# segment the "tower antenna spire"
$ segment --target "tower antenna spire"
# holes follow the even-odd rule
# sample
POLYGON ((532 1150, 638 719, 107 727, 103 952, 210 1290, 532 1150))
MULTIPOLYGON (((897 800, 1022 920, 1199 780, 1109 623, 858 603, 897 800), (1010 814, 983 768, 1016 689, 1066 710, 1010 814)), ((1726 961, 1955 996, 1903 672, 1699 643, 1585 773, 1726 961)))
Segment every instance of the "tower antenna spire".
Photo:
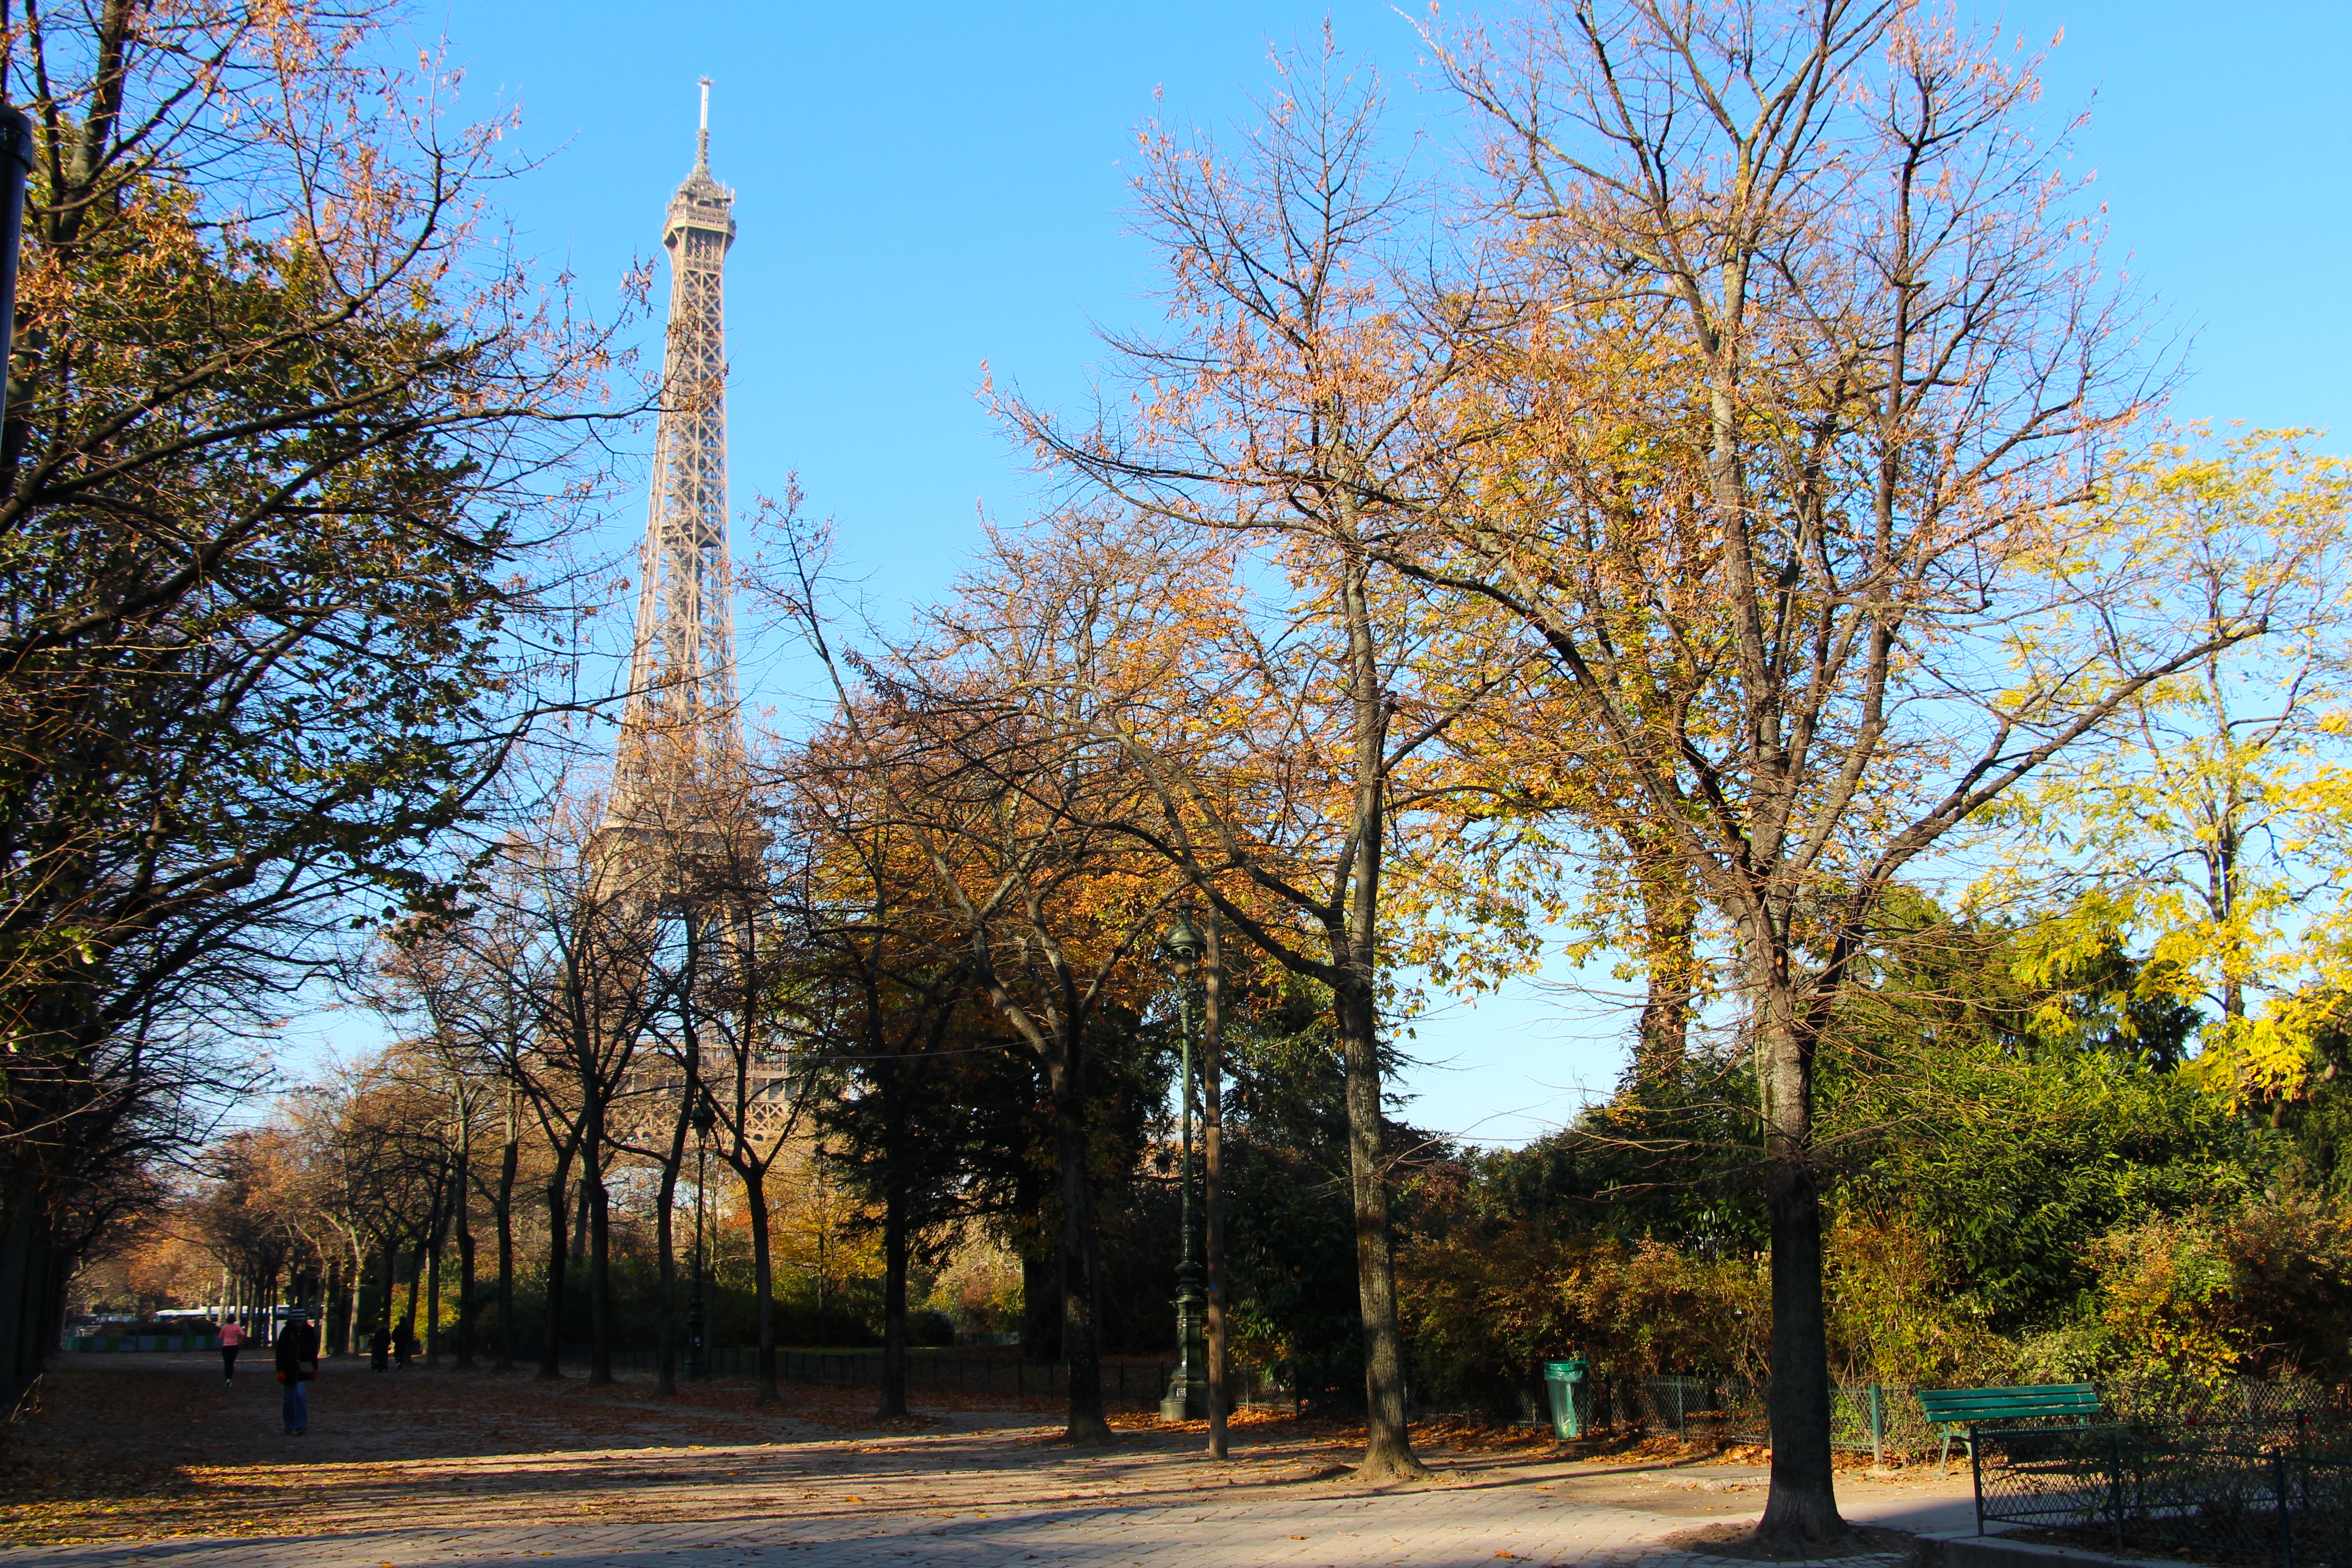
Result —
POLYGON ((699 79, 700 95, 700 110, 698 141, 697 172, 707 173, 709 168, 709 115, 711 79, 705 77, 699 79))

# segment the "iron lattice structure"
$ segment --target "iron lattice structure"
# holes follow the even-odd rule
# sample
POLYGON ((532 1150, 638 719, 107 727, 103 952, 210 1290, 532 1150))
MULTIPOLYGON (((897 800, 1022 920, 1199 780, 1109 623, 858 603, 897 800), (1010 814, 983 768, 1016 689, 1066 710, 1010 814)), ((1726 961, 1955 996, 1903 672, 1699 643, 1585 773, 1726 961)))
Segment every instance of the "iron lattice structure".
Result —
MULTIPOLYGON (((708 79, 704 81, 696 163, 669 203, 663 237, 672 272, 660 415, 657 423, 628 689, 606 812, 595 844, 595 897, 625 908, 648 936, 664 919, 692 922, 700 938, 687 986, 710 1025, 727 1022, 726 995, 740 993, 740 967, 754 961, 760 867, 765 844, 747 792, 731 610, 725 393, 724 262, 735 238, 734 194, 710 175, 708 79)), ((780 1135, 788 1118, 790 1079, 782 1057, 750 1061, 739 1085, 732 1050, 711 1040, 697 1047, 700 1079, 727 1114, 740 1110, 747 1137, 780 1135)), ((615 1118, 625 1136, 658 1143, 676 1124, 687 1080, 682 1061, 655 1058, 633 1072, 615 1118)))
POLYGON ((665 838, 718 829, 740 772, 741 747, 732 618, 727 466, 723 268, 736 234, 732 191, 713 180, 709 166, 708 81, 695 165, 668 205, 664 237, 673 270, 663 377, 628 692, 606 826, 665 838))

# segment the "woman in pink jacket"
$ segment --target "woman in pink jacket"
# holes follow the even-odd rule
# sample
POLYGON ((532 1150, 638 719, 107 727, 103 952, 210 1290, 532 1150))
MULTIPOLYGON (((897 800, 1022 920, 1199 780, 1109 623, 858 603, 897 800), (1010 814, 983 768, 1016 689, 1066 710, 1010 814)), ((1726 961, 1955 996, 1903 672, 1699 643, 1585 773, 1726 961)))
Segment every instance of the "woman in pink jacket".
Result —
POLYGON ((233 1319, 225 1322, 219 1331, 219 1345, 224 1365, 225 1382, 233 1384, 235 1364, 241 1346, 247 1342, 247 1336, 233 1319))

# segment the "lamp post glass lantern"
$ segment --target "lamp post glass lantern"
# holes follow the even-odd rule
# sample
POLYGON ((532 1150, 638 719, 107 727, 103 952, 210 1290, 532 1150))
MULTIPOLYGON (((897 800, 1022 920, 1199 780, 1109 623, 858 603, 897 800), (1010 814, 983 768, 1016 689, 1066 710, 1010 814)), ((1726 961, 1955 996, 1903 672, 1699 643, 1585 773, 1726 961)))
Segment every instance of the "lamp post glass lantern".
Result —
POLYGON ((1177 982, 1180 1020, 1180 1216, 1181 1254, 1177 1271, 1178 1361, 1160 1411, 1163 1420, 1200 1420, 1208 1415, 1209 1392, 1204 1341, 1204 1270, 1201 1262, 1195 1217, 1194 1076, 1192 1003, 1199 960, 1206 944, 1186 911, 1178 910, 1162 943, 1177 982))
POLYGON ((709 1138, 716 1119, 707 1096, 698 1092, 690 1115, 697 1137, 696 1215, 692 1289, 687 1312, 687 1379, 706 1379, 710 1375, 706 1348, 707 1319, 705 1298, 705 1194, 707 1184, 707 1155, 709 1138))

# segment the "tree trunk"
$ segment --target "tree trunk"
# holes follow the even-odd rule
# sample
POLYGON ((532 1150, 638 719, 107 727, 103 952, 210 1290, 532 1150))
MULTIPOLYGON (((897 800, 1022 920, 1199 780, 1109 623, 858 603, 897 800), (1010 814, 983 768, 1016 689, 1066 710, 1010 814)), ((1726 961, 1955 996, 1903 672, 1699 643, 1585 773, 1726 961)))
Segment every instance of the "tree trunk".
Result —
POLYGON ((455 1367, 458 1370, 472 1370, 475 1365, 475 1331, 477 1279, 476 1241, 470 1226, 470 1178, 469 1138, 460 1145, 456 1160, 453 1185, 455 1195, 453 1215, 455 1236, 458 1251, 458 1307, 454 1338, 455 1367))
POLYGON ((340 1327, 340 1258, 322 1256, 319 1264, 318 1318, 317 1326, 320 1355, 330 1359, 337 1353, 337 1342, 340 1327))
POLYGON ((677 1281, 673 1214, 677 1171, 675 1162, 663 1168, 659 1184, 656 1218, 658 1300, 656 1332, 656 1394, 666 1396, 676 1394, 677 1380, 676 1347, 677 1322, 677 1281))
POLYGON ((427 1223, 415 1237, 410 1253, 407 1289, 401 1322, 401 1342, 413 1344, 415 1340, 415 1328, 418 1313, 421 1279, 434 1225, 438 1215, 428 1214, 427 1223))
POLYGON ((1353 1021, 1341 1028, 1351 1188, 1366 1380, 1366 1447, 1360 1474, 1379 1480, 1423 1477, 1427 1473, 1411 1449, 1404 1399, 1405 1390, 1384 1162, 1384 1124, 1370 998, 1354 995, 1343 1005, 1353 1021))
POLYGON ((0 1350, 6 1363, 0 1394, 12 1412, 41 1374, 47 1352, 58 1341, 48 1331, 51 1300, 58 1299, 58 1283, 51 1275, 60 1272, 53 1246, 47 1197, 37 1179, 19 1187, 12 1203, 0 1253, 0 1350))
POLYGON ((19 1178, 9 1182, 10 1195, 5 1229, 0 1229, 0 1358, 5 1358, 5 1376, 0 1376, 0 1397, 7 1398, 11 1410, 31 1387, 35 1370, 25 1363, 20 1351, 28 1340, 22 1320, 26 1305, 32 1300, 33 1250, 30 1238, 36 1213, 44 1204, 36 1181, 19 1178))
POLYGON ((512 1371, 514 1363, 513 1309, 515 1249, 513 1225, 513 1196, 519 1175, 520 1138, 515 1091, 510 1088, 499 1179, 494 1204, 494 1220, 498 1258, 497 1300, 498 1322, 494 1370, 500 1372, 512 1371))
POLYGON ((446 1221, 437 1216, 426 1237, 425 1267, 427 1281, 425 1319, 424 1334, 425 1365, 429 1369, 438 1368, 441 1261, 446 1221))
POLYGON ((1672 848, 1654 832, 1631 825, 1620 831, 1633 861, 1640 893, 1645 994, 1638 1026, 1635 1079, 1643 1087, 1669 1085, 1680 1079, 1688 1048, 1688 1034, 1698 970, 1696 942, 1698 904, 1686 870, 1668 859, 1672 848))
POLYGON ((549 1235, 546 1279, 546 1328, 537 1377, 543 1381, 562 1378, 560 1360, 563 1319, 565 1276, 569 1241, 565 1225, 569 1169, 575 1150, 568 1146, 558 1150, 556 1163, 548 1181, 549 1235))
POLYGON ((604 1180, 601 1116, 583 1137, 583 1187, 586 1195, 590 1237, 588 1267, 591 1347, 588 1384, 592 1388, 614 1384, 610 1276, 609 1196, 604 1180))
POLYGON ((682 1166, 684 1143, 694 1099, 694 1081, 689 1076, 687 1093, 680 1096, 667 1161, 662 1162, 656 1211, 656 1232, 658 1279, 658 1304, 656 1335, 656 1394, 665 1396, 676 1394, 677 1383, 677 1348, 678 1319, 677 1283, 674 1215, 676 1191, 682 1166))
POLYGON ((1381 686, 1378 653, 1373 640, 1367 566, 1352 554, 1343 563, 1339 595, 1347 621, 1354 731, 1353 880, 1333 956, 1340 982, 1334 987, 1334 1010, 1343 1058, 1367 1396, 1365 1455, 1359 1474, 1376 1481, 1423 1478, 1428 1473, 1411 1450, 1405 1411, 1405 1389, 1385 1171, 1385 1146, 1377 1016, 1378 930, 1385 822, 1385 758, 1389 697, 1381 686))
POLYGON ((378 1297, 373 1316, 377 1324, 388 1335, 393 1324, 393 1303, 396 1291, 398 1238, 395 1233, 382 1237, 380 1252, 382 1265, 378 1297))
POLYGON ((1759 1542, 1815 1543, 1844 1540, 1852 1534, 1836 1504, 1831 1463, 1832 1410, 1826 1352, 1819 1193, 1808 1164, 1775 1163, 1768 1171, 1772 1303, 1771 1372, 1768 1405, 1771 1444, 1770 1488, 1765 1515, 1757 1531, 1759 1542))
POLYGON ((747 1171, 739 1166, 746 1195, 747 1217, 751 1234, 758 1336, 754 1405, 770 1405, 782 1404, 779 1386, 773 1302, 770 1220, 762 1171, 756 1168, 747 1171))
POLYGON ((570 1237, 571 1252, 569 1261, 572 1267, 584 1268, 587 1262, 587 1250, 590 1230, 588 1183, 583 1178, 573 1189, 570 1237))
POLYGON ((363 1347, 365 1331, 362 1327, 362 1300, 365 1286, 366 1253, 360 1236, 355 1230, 346 1237, 352 1254, 350 1290, 346 1310, 345 1350, 356 1356, 363 1347))
POLYGON ((73 1264, 58 1248, 54 1224, 45 1210, 37 1222, 34 1241, 34 1268, 27 1282, 36 1289, 16 1355, 17 1372, 29 1382, 42 1377, 63 1332, 73 1264))
POLYGON ((1205 1327, 1209 1397, 1209 1456, 1223 1460, 1228 1454, 1227 1327, 1225 1318, 1224 1194, 1222 1136, 1222 1055, 1224 994, 1221 924, 1213 905, 1204 918, 1203 1023, 1200 1069, 1202 1115, 1205 1327))
MULTIPOLYGON (((885 1164, 883 1237, 885 1261, 884 1321, 885 1336, 877 1418, 889 1419, 908 1415, 907 1389, 908 1367, 908 1277, 909 1247, 907 1211, 907 1185, 901 1162, 894 1159, 885 1164)), ((890 1110, 893 1124, 888 1131, 888 1146, 894 1152, 903 1147, 907 1134, 896 1108, 890 1110)))
POLYGON ((1769 951, 1749 961, 1765 1124, 1772 1308, 1768 1414, 1772 1442, 1770 1483, 1766 1510, 1754 1539, 1768 1549, 1783 1550, 1852 1539, 1836 1504, 1832 1470, 1830 1383, 1827 1354, 1819 1189, 1811 1161, 1811 1052, 1799 1020, 1784 963, 1769 951))
POLYGON ((1062 1441, 1073 1443, 1105 1443, 1112 1438, 1103 1414, 1097 1316, 1095 1240, 1087 1160, 1088 1142, 1081 1066, 1075 1047, 1064 1046, 1064 1059, 1048 1067, 1055 1116, 1059 1186, 1063 1357, 1066 1369, 1066 1425, 1062 1441))

